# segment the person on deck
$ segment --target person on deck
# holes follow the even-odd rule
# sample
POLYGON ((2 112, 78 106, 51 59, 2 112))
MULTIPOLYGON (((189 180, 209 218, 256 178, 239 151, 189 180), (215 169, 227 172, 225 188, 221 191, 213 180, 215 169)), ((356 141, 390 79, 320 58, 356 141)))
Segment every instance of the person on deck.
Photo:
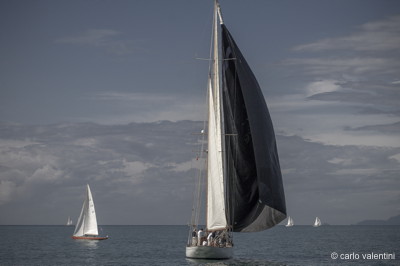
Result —
POLYGON ((197 234, 198 238, 198 245, 202 245, 202 238, 204 235, 203 229, 201 228, 198 232, 197 234))
POLYGON ((192 246, 197 246, 198 241, 197 240, 197 233, 195 227, 192 232, 192 246))
POLYGON ((210 232, 207 237, 208 246, 212 246, 212 242, 214 237, 214 232, 210 232))

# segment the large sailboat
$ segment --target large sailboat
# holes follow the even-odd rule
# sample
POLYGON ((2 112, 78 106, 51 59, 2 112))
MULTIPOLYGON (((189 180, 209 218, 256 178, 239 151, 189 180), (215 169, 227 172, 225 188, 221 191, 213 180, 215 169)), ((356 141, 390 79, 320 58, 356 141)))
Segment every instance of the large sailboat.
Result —
POLYGON ((74 239, 95 240, 103 240, 108 239, 108 236, 99 236, 98 232, 98 228, 96 215, 94 203, 91 191, 89 185, 87 185, 86 193, 81 212, 77 222, 75 228, 72 238, 74 239))
POLYGON ((273 227, 286 218, 286 205, 274 130, 267 106, 260 87, 254 75, 223 21, 218 1, 214 0, 214 11, 208 82, 208 116, 207 127, 201 131, 201 136, 208 145, 206 149, 200 148, 200 157, 204 159, 206 171, 200 170, 198 177, 186 251, 186 257, 198 259, 226 259, 233 256, 233 232, 257 232, 273 227), (199 220, 205 215, 205 223, 199 220), (204 215, 201 208, 205 205, 204 215), (203 231, 201 224, 206 224, 203 231), (204 193, 205 200, 201 200, 204 193))

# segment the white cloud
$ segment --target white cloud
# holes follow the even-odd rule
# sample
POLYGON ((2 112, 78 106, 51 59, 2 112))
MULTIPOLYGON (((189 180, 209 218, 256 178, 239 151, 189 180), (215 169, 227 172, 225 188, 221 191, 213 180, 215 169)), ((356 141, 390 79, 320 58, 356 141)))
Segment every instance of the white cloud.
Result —
POLYGON ((341 169, 329 174, 343 176, 352 175, 356 175, 369 176, 379 174, 379 173, 381 170, 380 169, 372 168, 368 168, 360 169, 355 168, 351 169, 341 169))
POLYGON ((198 169, 204 168, 204 161, 200 159, 192 159, 192 160, 180 163, 173 163, 169 165, 173 167, 172 171, 177 172, 185 172, 195 168, 198 169))
POLYGON ((91 147, 95 147, 98 143, 96 139, 94 138, 81 138, 72 142, 72 145, 80 146, 91 147))
POLYGON ((50 182, 59 180, 63 177, 64 173, 60 170, 50 165, 47 164, 35 170, 31 177, 29 177, 28 181, 30 182, 35 181, 33 182, 39 181, 43 181, 50 182))
POLYGON ((350 75, 354 76, 371 73, 375 75, 380 74, 398 74, 400 67, 400 62, 395 58, 373 57, 362 57, 360 56, 354 57, 339 58, 338 57, 332 58, 324 58, 320 57, 310 58, 297 58, 285 60, 282 64, 289 66, 303 67, 300 69, 309 75, 332 75, 343 76, 350 75))
POLYGON ((295 86, 296 94, 279 96, 269 103, 272 116, 275 126, 289 134, 296 134, 313 141, 329 144, 340 145, 354 145, 399 147, 398 134, 394 131, 375 126, 379 124, 392 124, 398 122, 400 113, 399 105, 400 97, 398 84, 400 69, 400 62, 397 51, 400 46, 400 16, 395 16, 377 21, 366 23, 360 26, 352 33, 345 36, 333 37, 294 47, 294 50, 302 57, 284 60, 283 65, 289 68, 294 67, 297 75, 308 77, 309 81, 299 81, 295 86))
POLYGON ((150 93, 130 92, 126 92, 110 91, 108 92, 101 92, 94 95, 92 99, 94 100, 111 101, 123 101, 140 102, 144 102, 147 104, 151 102, 154 103, 161 103, 166 101, 170 101, 175 99, 175 96, 168 95, 164 95, 159 93, 150 93))
POLYGON ((107 43, 111 37, 117 36, 121 34, 120 32, 114 30, 106 29, 91 29, 84 32, 80 34, 80 35, 68 37, 61 38, 56 41, 60 43, 79 44, 84 44, 96 46, 101 46, 107 44, 107 43))
POLYGON ((306 88, 307 94, 309 96, 320 93, 330 92, 337 91, 341 89, 341 86, 339 85, 337 80, 331 80, 327 79, 329 80, 323 80, 312 82, 309 84, 308 84, 306 88))
POLYGON ((175 95, 159 93, 130 92, 110 91, 103 91, 83 99, 90 101, 92 105, 97 103, 103 106, 107 105, 107 114, 97 113, 90 117, 80 117, 78 121, 86 121, 88 120, 103 124, 125 124, 133 121, 140 122, 152 122, 166 120, 170 121, 191 120, 195 121, 204 119, 206 111, 205 101, 200 100, 194 97, 187 97, 187 95, 175 95))
POLYGON ((143 172, 152 167, 154 167, 155 166, 149 163, 146 163, 138 161, 132 161, 132 162, 124 160, 122 161, 123 165, 122 171, 125 172, 126 175, 134 179, 135 180, 137 180, 142 176, 143 172))
POLYGON ((347 158, 340 158, 336 157, 330 160, 328 160, 329 163, 338 164, 345 166, 351 165, 352 164, 352 160, 347 158))
MULTIPOLYGON (((10 181, 4 180, 0 180, 0 205, 4 204, 11 200, 12 196, 16 193, 16 188, 17 188, 15 183, 10 181)), ((5 213, 1 214, 4 215, 4 214, 5 213)))
POLYGON ((299 51, 319 51, 334 50, 349 49, 357 51, 396 51, 400 46, 400 16, 394 16, 384 20, 366 23, 359 28, 359 31, 351 35, 343 37, 331 38, 324 39, 316 42, 295 47, 294 50, 299 51))
POLYGON ((400 163, 400 153, 393 155, 389 157, 389 159, 393 159, 396 160, 398 160, 396 161, 400 163))
POLYGON ((141 41, 136 41, 120 39, 117 39, 117 37, 121 37, 122 33, 118 31, 110 29, 91 29, 78 35, 74 36, 66 37, 56 40, 57 43, 60 43, 76 45, 82 45, 94 47, 103 48, 110 52, 114 54, 121 55, 126 55, 131 53, 138 48, 137 44, 141 41))
POLYGON ((8 148, 6 149, 15 148, 20 148, 36 144, 38 144, 38 142, 33 141, 25 139, 26 140, 16 140, 10 139, 12 140, 4 139, 0 139, 0 149, 3 149, 8 148))

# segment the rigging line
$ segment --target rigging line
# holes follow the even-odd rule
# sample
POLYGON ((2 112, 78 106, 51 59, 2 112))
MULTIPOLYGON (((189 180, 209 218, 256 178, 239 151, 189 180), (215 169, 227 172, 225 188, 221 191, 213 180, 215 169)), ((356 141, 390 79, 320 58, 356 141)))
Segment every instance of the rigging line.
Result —
MULTIPOLYGON (((213 16, 213 8, 211 4, 211 8, 209 5, 208 9, 207 16, 206 16, 203 24, 201 30, 200 38, 201 42, 196 42, 200 44, 198 45, 195 51, 195 58, 198 57, 198 54, 201 49, 201 47, 205 47, 202 45, 204 44, 203 41, 205 41, 207 35, 208 30, 207 29, 209 25, 209 22, 213 20, 209 19, 213 16)), ((207 38, 208 40, 208 37, 207 38)))
MULTIPOLYGON (((195 185, 195 190, 193 203, 192 216, 192 224, 198 225, 201 212, 201 202, 203 191, 203 174, 202 167, 200 167, 200 168, 197 175, 197 179, 195 185)), ((204 146, 206 134, 202 134, 202 135, 199 154, 199 158, 203 158, 204 154, 204 146)), ((206 116, 203 120, 203 130, 205 130, 207 121, 208 113, 207 111, 206 116)), ((209 93, 208 89, 208 85, 207 83, 206 98, 206 106, 208 105, 209 93)), ((209 61, 208 72, 210 75, 211 71, 211 61, 209 61)), ((205 28, 207 23, 205 23, 203 27, 203 34, 201 35, 205 36, 205 28)), ((212 40, 212 36, 211 38, 211 42, 210 46, 211 48, 212 40)), ((211 56, 211 52, 212 50, 210 48, 210 58, 211 56)), ((208 160, 205 160, 205 165, 207 161, 208 160)), ((207 22, 211 20, 206 20, 207 22)), ((191 234, 191 232, 188 233, 191 234)))

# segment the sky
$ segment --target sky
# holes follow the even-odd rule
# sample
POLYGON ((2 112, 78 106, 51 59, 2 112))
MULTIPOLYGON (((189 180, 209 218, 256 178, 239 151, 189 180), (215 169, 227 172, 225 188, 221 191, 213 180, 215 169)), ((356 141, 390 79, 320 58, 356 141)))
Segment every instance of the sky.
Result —
MULTIPOLYGON (((202 130, 205 113, 208 61, 195 58, 208 58, 211 32, 212 0, 160 0, 76 1, 14 0, 0 3, 0 224, 65 224, 68 216, 76 220, 81 209, 86 182, 91 185, 99 224, 187 224, 190 217, 196 170, 199 166, 194 152, 199 142, 193 133, 202 130)), ((287 210, 297 224, 312 224, 316 215, 329 224, 353 224, 366 219, 387 219, 400 213, 400 2, 395 0, 309 0, 253 1, 220 0, 224 20, 256 76, 264 94, 275 128, 286 196, 287 210)))

